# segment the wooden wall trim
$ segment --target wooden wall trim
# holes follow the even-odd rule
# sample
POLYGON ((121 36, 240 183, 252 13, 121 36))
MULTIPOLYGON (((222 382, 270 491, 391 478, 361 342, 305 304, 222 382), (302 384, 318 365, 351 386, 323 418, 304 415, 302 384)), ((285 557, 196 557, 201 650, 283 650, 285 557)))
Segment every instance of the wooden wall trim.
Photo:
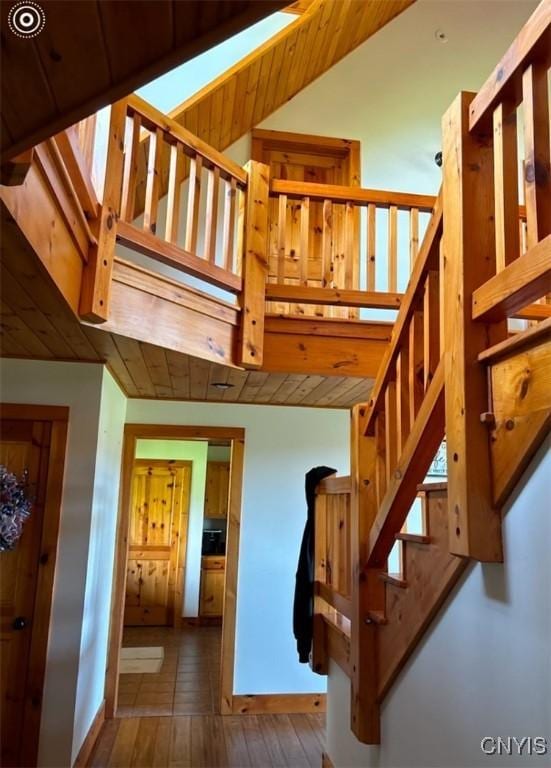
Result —
POLYGON ((322 768, 334 768, 334 764, 329 756, 326 752, 322 752, 322 762, 321 764, 322 768))
POLYGON ((102 701, 86 735, 73 766, 73 768, 85 768, 88 764, 94 747, 105 720, 105 700, 102 701))
POLYGON ((69 407, 16 404, 1 404, 1 418, 35 421, 48 421, 51 425, 50 440, 39 566, 38 568, 28 663, 29 674, 27 678, 23 727, 21 758, 24 765, 35 765, 39 742, 42 707, 42 694, 46 669, 46 659, 50 633, 50 620, 58 545, 69 413, 69 407), (38 701, 35 692, 39 692, 38 701))
POLYGON ((230 495, 230 514, 226 560, 226 574, 222 638, 221 709, 227 713, 232 712, 234 662, 238 557, 242 490, 245 429, 233 427, 215 427, 176 425, 126 424, 124 432, 117 530, 109 639, 105 687, 105 718, 110 719, 115 716, 118 691, 119 652, 122 642, 127 561, 131 485, 137 439, 227 439, 232 441, 232 456, 231 477, 236 493, 230 495))
POLYGON ((288 694, 259 694, 233 695, 232 713, 240 715, 263 714, 294 714, 326 712, 326 694, 286 693, 288 694))
POLYGON ((159 425, 147 424, 127 423, 125 426, 125 435, 148 439, 191 439, 195 438, 204 439, 244 439, 245 435, 245 428, 225 427, 193 426, 171 425, 159 425))
POLYGON ((233 709, 233 692, 237 601, 238 566, 241 520, 243 478, 244 456, 244 437, 238 437, 232 441, 232 446, 230 466, 230 489, 229 493, 226 553, 226 570, 224 592, 224 599, 222 633, 222 651, 220 705, 220 714, 230 714, 233 709))

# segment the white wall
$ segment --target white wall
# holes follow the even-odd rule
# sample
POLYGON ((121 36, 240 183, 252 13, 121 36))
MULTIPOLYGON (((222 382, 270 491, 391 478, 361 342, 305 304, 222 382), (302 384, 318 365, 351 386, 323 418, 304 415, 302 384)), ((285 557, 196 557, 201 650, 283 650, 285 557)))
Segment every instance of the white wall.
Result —
POLYGON ((100 365, 3 359, 1 369, 3 402, 68 406, 70 410, 58 553, 57 557, 45 683, 43 695, 39 766, 68 766, 80 748, 79 740, 86 731, 102 700, 111 585, 120 460, 120 438, 124 421, 125 401, 106 369, 100 365))
POLYGON ((327 747, 335 768, 445 768, 481 768, 494 765, 504 766, 549 765, 551 750, 551 560, 551 519, 549 515, 549 477, 551 473, 551 440, 548 436, 507 505, 504 523, 504 565, 473 565, 464 576, 386 698, 382 710, 382 743, 379 749, 358 743, 350 731, 349 680, 335 664, 331 666, 328 685, 327 747), (481 740, 485 737, 544 736, 548 743, 548 756, 487 757, 480 749, 481 740))
POLYGON ((120 471, 124 422, 126 409, 126 398, 105 367, 103 371, 93 496, 87 564, 87 569, 76 703, 72 758, 75 759, 93 720, 103 700, 110 617, 113 571, 119 491, 120 471))
POLYGON ((188 532, 184 580, 184 593, 182 609, 182 615, 186 617, 197 617, 199 613, 199 604, 201 565, 201 555, 207 456, 208 446, 207 441, 147 440, 137 440, 136 453, 136 458, 187 460, 192 462, 192 470, 188 532))
POLYGON ((298 663, 292 631, 292 604, 299 547, 306 516, 304 489, 304 475, 310 468, 319 464, 334 466, 342 474, 348 474, 349 417, 347 411, 295 408, 197 403, 158 402, 146 400, 128 400, 127 421, 137 423, 144 423, 242 427, 246 428, 244 480, 238 587, 235 684, 235 693, 319 692, 325 690, 326 681, 298 663))

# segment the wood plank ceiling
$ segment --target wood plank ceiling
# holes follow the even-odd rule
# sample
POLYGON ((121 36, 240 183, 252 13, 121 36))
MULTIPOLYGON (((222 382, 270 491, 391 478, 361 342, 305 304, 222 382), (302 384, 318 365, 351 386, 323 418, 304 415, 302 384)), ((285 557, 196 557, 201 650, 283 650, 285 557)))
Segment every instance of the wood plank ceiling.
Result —
POLYGON ((105 363, 128 397, 247 403, 345 407, 367 400, 373 382, 369 379, 244 371, 215 364, 81 324, 67 307, 50 280, 40 269, 35 255, 20 233, 15 223, 4 220, 0 278, 0 352, 2 356, 32 359, 97 362, 105 363), (231 384, 231 388, 225 390, 214 387, 214 383, 231 384))
MULTIPOLYGON (((221 152, 249 131, 412 4, 415 0, 314 0, 310 3, 306 0, 297 4, 297 19, 280 32, 220 76, 170 112, 171 117, 221 152)), ((147 162, 148 141, 144 141, 138 167, 138 211, 143 210, 147 162)), ((162 171, 163 191, 167 190, 168 176, 168 158, 165 158, 162 171)))
POLYGON ((124 96, 140 86, 218 43, 285 5, 285 0, 133 0, 40 0, 46 20, 43 30, 33 38, 18 37, 9 27, 8 16, 14 2, 0 2, 2 80, 1 84, 2 120, 2 159, 16 154, 124 96))

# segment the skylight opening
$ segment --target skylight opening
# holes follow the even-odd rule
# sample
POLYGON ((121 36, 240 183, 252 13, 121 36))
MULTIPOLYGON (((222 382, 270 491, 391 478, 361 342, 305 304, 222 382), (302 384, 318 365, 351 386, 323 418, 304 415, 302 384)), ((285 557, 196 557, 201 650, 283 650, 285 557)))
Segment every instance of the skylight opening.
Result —
POLYGON ((164 113, 168 113, 252 52, 297 19, 295 14, 276 12, 228 39, 159 77, 137 90, 137 94, 164 113))

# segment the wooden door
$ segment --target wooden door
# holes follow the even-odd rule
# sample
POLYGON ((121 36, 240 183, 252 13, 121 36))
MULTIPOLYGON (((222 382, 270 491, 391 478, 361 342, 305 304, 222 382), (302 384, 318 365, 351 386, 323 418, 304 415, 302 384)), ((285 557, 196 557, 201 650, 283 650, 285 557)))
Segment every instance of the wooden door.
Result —
MULTIPOLYGON (((31 419, 1 418, 0 463, 20 478, 25 469, 28 474, 28 495, 33 501, 31 515, 25 522, 22 534, 13 551, 0 552, 0 692, 0 727, 1 761, 2 766, 35 765, 39 732, 43 681, 45 666, 58 529, 66 434, 66 414, 60 430, 59 423, 31 419)), ((3 412, 25 410, 24 406, 6 406, 3 412)))
MULTIPOLYGON (((274 131, 254 130, 252 134, 252 159, 265 163, 270 167, 271 179, 355 186, 360 185, 360 144, 356 141, 274 131)), ((307 274, 309 286, 320 287, 359 288, 359 240, 352 253, 345 253, 344 222, 345 205, 333 205, 332 212, 331 285, 327 285, 326 274, 322 259, 323 202, 309 202, 309 252, 307 274)), ((300 218, 301 200, 288 200, 286 208, 286 225, 283 275, 285 284, 299 285, 300 264, 299 260, 301 237, 300 218)), ((266 312, 275 313, 344 317, 356 316, 357 312, 344 308, 319 307, 295 304, 287 305, 281 302, 269 302, 266 312)), ((280 216, 278 199, 274 198, 270 200, 269 223, 269 282, 278 282, 278 263, 280 259, 278 225, 280 216)))
POLYGON ((139 460, 135 463, 132 481, 129 545, 124 619, 125 625, 178 625, 181 617, 189 508, 189 491, 192 465, 188 462, 139 460))
POLYGON ((229 487, 229 476, 230 466, 229 462, 208 461, 207 465, 204 515, 205 518, 217 518, 226 519, 227 515, 229 487))

